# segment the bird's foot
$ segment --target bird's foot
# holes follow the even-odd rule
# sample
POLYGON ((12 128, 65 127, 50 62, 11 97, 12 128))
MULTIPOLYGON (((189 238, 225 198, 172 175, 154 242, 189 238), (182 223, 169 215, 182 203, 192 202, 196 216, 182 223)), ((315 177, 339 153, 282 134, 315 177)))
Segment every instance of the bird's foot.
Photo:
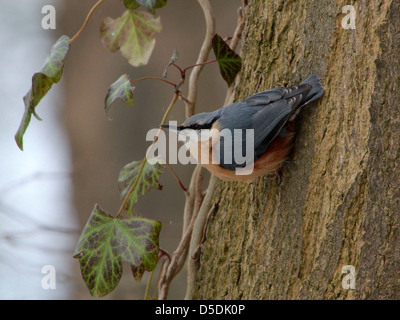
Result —
POLYGON ((281 184, 282 180, 281 178, 282 174, 282 168, 279 168, 279 169, 272 173, 271 173, 264 177, 265 180, 276 179, 278 187, 281 184))

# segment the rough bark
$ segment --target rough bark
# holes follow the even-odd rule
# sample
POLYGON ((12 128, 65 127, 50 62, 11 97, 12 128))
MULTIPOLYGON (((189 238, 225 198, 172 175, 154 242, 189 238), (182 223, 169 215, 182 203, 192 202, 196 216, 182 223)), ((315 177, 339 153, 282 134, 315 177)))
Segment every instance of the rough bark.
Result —
POLYGON ((297 135, 290 162, 284 166, 280 185, 273 179, 262 178, 248 183, 235 183, 221 182, 213 200, 219 203, 219 209, 208 222, 207 233, 201 251, 194 298, 219 299, 400 299, 400 57, 400 0, 351 1, 311 0, 290 1, 278 0, 272 1, 254 0, 249 2, 246 12, 246 24, 242 54, 244 61, 240 83, 236 89, 236 100, 240 100, 255 92, 281 85, 296 84, 312 73, 319 73, 326 91, 320 102, 308 106, 297 119, 297 135), (357 13, 355 30, 341 28, 342 6, 353 4, 357 13), (353 265, 356 271, 356 288, 347 290, 342 287, 342 268, 346 265, 353 265))

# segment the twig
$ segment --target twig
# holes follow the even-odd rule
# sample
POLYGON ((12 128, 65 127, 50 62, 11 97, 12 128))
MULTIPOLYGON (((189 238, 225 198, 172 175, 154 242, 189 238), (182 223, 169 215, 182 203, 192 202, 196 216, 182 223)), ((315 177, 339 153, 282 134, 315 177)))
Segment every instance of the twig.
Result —
POLYGON ((183 69, 182 73, 185 74, 187 70, 191 70, 190 69, 198 66, 202 66, 213 63, 217 62, 218 61, 214 59, 214 60, 207 61, 202 63, 197 63, 191 66, 189 66, 184 69, 183 69))
POLYGON ((201 173, 203 169, 201 165, 199 163, 194 170, 191 179, 188 192, 187 191, 186 197, 184 213, 183 230, 182 229, 183 234, 184 234, 191 219, 194 210, 195 196, 195 192, 197 184, 197 182, 201 173))
POLYGON ((153 272, 152 270, 148 279, 145 291, 144 298, 142 299, 147 300, 148 300, 148 298, 150 287, 154 273, 154 269, 153 272))
MULTIPOLYGON (((160 294, 159 299, 162 300, 166 299, 168 293, 169 285, 174 277, 178 274, 182 267, 186 259, 187 251, 190 242, 192 237, 192 232, 197 220, 198 215, 201 211, 197 209, 197 213, 195 210, 191 218, 190 222, 185 231, 180 243, 174 253, 173 253, 171 261, 167 268, 164 276, 160 283, 160 294), (182 256, 185 256, 185 259, 182 259, 182 256)), ((197 183, 201 184, 200 182, 197 183)))
POLYGON ((245 25, 245 21, 244 17, 243 10, 242 8, 238 8, 238 15, 237 26, 232 37, 232 39, 230 43, 230 47, 233 51, 234 50, 237 48, 238 43, 241 38, 242 33, 245 25))
POLYGON ((209 224, 209 222, 211 219, 211 217, 215 212, 218 207, 218 203, 214 203, 211 208, 207 215, 204 225, 202 233, 202 238, 199 244, 193 253, 192 258, 193 259, 197 261, 199 258, 200 251, 202 246, 206 240, 207 229, 209 224))
MULTIPOLYGON (((238 8, 238 15, 237 26, 236 28, 230 44, 230 48, 234 51, 237 47, 238 43, 241 38, 242 33, 245 25, 245 19, 242 8, 238 8)), ((235 86, 233 85, 228 88, 225 100, 224 105, 225 106, 233 102, 233 95, 235 86)), ((243 3, 244 6, 248 3, 243 3)), ((237 75, 236 80, 239 79, 237 75)))
POLYGON ((171 259, 166 265, 159 280, 159 293, 160 291, 159 299, 162 300, 166 299, 171 281, 181 270, 186 260, 188 252, 189 245, 194 223, 197 216, 198 212, 194 211, 196 199, 197 190, 202 181, 202 168, 199 164, 195 169, 193 173, 189 189, 186 193, 187 199, 185 206, 184 219, 183 235, 180 242, 171 259))
POLYGON ((183 184, 179 177, 178 176, 175 171, 172 167, 167 161, 166 163, 167 167, 168 167, 173 175, 177 181, 179 185, 186 194, 187 189, 183 184))
POLYGON ((86 27, 91 16, 97 7, 103 3, 105 1, 103 0, 99 0, 91 9, 88 14, 82 26, 78 32, 71 38, 69 44, 71 45, 80 35, 86 27))
MULTIPOLYGON (((198 173, 194 178, 194 191, 192 191, 192 192, 194 196, 194 200, 192 203, 192 211, 196 215, 197 215, 200 209, 201 204, 204 198, 204 196, 201 188, 202 186, 204 175, 204 168, 200 165, 198 165, 198 173)), ((187 258, 188 250, 188 245, 186 249, 184 252, 181 256, 177 266, 175 274, 179 273, 183 266, 187 258)), ((186 217, 186 215, 185 214, 184 223, 184 233, 187 229, 189 221, 191 221, 191 217, 186 217)))
POLYGON ((184 73, 183 71, 177 64, 173 63, 171 65, 178 69, 182 76, 184 73))
POLYGON ((182 94, 181 92, 179 98, 184 102, 188 104, 190 104, 190 102, 186 97, 182 95, 182 94))
POLYGON ((157 77, 141 77, 143 78, 134 79, 130 80, 130 83, 133 83, 138 82, 144 80, 155 80, 162 81, 171 85, 175 87, 177 87, 177 84, 174 83, 163 78, 157 77))
MULTIPOLYGON (((159 262, 161 258, 162 260, 162 262, 160 268, 160 272, 159 272, 155 288, 154 289, 153 295, 152 297, 153 299, 157 299, 157 295, 160 282, 161 278, 162 271, 164 270, 164 266, 167 260, 169 264, 171 260, 170 256, 168 254, 164 254, 159 258, 159 262)), ((164 252, 166 253, 165 250, 164 252)), ((161 252, 161 249, 160 250, 161 252)))
POLYGON ((201 241, 203 237, 203 232, 205 223, 206 223, 208 214, 211 208, 211 201, 217 186, 219 180, 216 176, 212 175, 209 183, 207 192, 201 206, 194 225, 191 239, 190 244, 189 252, 188 269, 188 278, 187 289, 185 297, 186 301, 192 299, 194 291, 195 278, 197 273, 197 260, 195 256, 194 256, 201 241))
MULTIPOLYGON (((197 0, 202 9, 205 17, 206 23, 206 33, 196 64, 201 64, 207 61, 208 56, 212 48, 212 39, 215 33, 215 22, 212 8, 210 4, 209 0, 197 0)), ((203 65, 198 65, 200 66, 195 67, 191 73, 189 80, 188 91, 188 98, 189 103, 186 103, 186 118, 191 117, 194 113, 196 97, 197 97, 197 85, 199 76, 203 68, 203 65)))

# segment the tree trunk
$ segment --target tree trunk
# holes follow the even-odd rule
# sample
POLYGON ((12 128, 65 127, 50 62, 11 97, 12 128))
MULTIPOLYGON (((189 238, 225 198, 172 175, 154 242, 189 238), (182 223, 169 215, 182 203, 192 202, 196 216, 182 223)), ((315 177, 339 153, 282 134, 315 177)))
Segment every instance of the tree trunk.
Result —
POLYGON ((319 74, 326 92, 321 100, 306 107, 296 120, 297 132, 295 144, 289 163, 284 166, 280 185, 276 179, 263 178, 247 183, 235 183, 221 182, 213 200, 219 203, 219 209, 209 220, 200 256, 194 295, 197 299, 400 299, 400 22, 400 0, 349 1, 309 0, 290 1, 286 0, 252 0, 246 10, 246 26, 243 38, 242 56, 244 61, 240 83, 236 89, 236 100, 241 100, 256 92, 282 85, 296 85, 313 73, 319 74), (356 10, 356 29, 344 29, 342 7, 353 4, 356 10), (348 265, 355 267, 355 289, 344 289, 342 268, 348 265))

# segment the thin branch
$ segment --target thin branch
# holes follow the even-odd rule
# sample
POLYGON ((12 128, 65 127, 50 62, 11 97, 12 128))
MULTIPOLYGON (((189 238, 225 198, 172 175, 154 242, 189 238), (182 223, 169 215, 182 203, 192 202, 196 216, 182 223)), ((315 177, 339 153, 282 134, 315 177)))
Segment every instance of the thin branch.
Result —
MULTIPOLYGON (((206 33, 196 64, 201 64, 207 61, 208 56, 212 48, 212 39, 215 33, 215 21, 212 8, 210 4, 209 0, 197 0, 202 9, 205 17, 206 25, 206 33)), ((196 97, 197 97, 197 85, 199 76, 203 68, 203 65, 198 65, 200 66, 195 67, 191 73, 189 80, 188 91, 188 99, 189 103, 186 103, 186 118, 190 117, 194 114, 196 97)))
POLYGON ((245 20, 242 8, 238 8, 238 12, 237 13, 238 15, 237 26, 232 37, 230 44, 230 48, 234 51, 237 47, 238 43, 241 38, 245 24, 245 20))
POLYGON ((93 13, 99 5, 100 5, 105 1, 103 0, 99 0, 91 9, 88 14, 82 26, 78 32, 71 38, 69 44, 71 45, 80 35, 86 27, 86 24, 87 26, 89 20, 93 13))
POLYGON ((199 173, 196 178, 195 183, 195 195, 194 193, 195 198, 194 205, 194 212, 198 213, 199 210, 204 198, 202 190, 202 186, 204 177, 204 171, 203 167, 200 167, 199 173))
MULTIPOLYGON (((230 48, 234 51, 237 47, 238 43, 241 38, 244 29, 245 23, 245 19, 242 8, 238 8, 238 15, 237 26, 236 28, 230 44, 230 48)), ((232 85, 232 86, 228 88, 225 100, 224 105, 225 106, 233 102, 233 97, 235 85, 232 85)), ((237 76, 235 81, 238 81, 239 76, 237 76)), ((243 3, 244 7, 247 3, 243 3)))
POLYGON ((214 60, 207 61, 203 63, 195 64, 191 66, 189 66, 182 70, 184 71, 181 72, 186 73, 186 71, 192 68, 199 66, 204 66, 204 65, 217 62, 218 61, 214 59, 214 60))
POLYGON ((149 292, 151 283, 153 278, 154 273, 154 269, 153 272, 152 270, 148 279, 146 287, 144 296, 143 300, 148 300, 149 292))
POLYGON ((184 102, 189 104, 190 102, 186 97, 182 95, 182 94, 181 92, 179 98, 184 102))
POLYGON ((181 240, 170 261, 166 265, 159 282, 159 290, 160 294, 159 299, 163 300, 167 298, 169 287, 173 279, 182 269, 187 257, 190 240, 193 228, 198 212, 199 211, 193 211, 196 206, 194 204, 196 200, 198 192, 197 189, 201 188, 201 184, 203 177, 203 169, 199 164, 194 170, 188 192, 186 194, 186 201, 184 215, 184 221, 183 234, 181 240))
MULTIPOLYGON (((200 165, 198 165, 198 172, 194 179, 194 191, 192 191, 194 196, 194 200, 192 203, 192 215, 197 215, 204 197, 202 190, 202 185, 204 177, 205 169, 200 165)), ((175 274, 179 273, 183 267, 186 261, 188 252, 188 245, 186 249, 181 256, 178 262, 176 269, 175 274)), ((189 223, 192 217, 186 217, 186 212, 185 210, 184 221, 184 232, 186 232, 189 223)))
MULTIPOLYGON (((160 268, 160 272, 159 272, 155 288, 154 289, 153 295, 152 297, 154 300, 157 299, 157 295, 159 286, 161 280, 161 276, 164 272, 163 273, 164 267, 166 262, 170 263, 171 259, 169 255, 164 251, 162 249, 162 251, 167 254, 164 254, 160 257, 158 261, 162 260, 160 268)), ((161 252, 161 249, 160 250, 161 252)))
POLYGON ((184 234, 191 219, 193 213, 195 200, 195 191, 197 183, 199 176, 203 169, 199 163, 194 170, 191 179, 189 187, 186 198, 184 211, 183 228, 182 233, 184 234))
POLYGON ((200 244, 203 237, 203 232, 205 224, 207 220, 208 214, 212 206, 211 201, 217 186, 219 180, 216 176, 212 175, 208 187, 207 192, 201 206, 194 225, 191 239, 190 244, 189 252, 188 269, 188 274, 187 289, 185 297, 185 300, 191 300, 193 296, 196 276, 198 267, 197 259, 195 254, 197 251, 197 249, 200 244))
POLYGON ((177 181, 179 185, 186 194, 187 189, 183 184, 179 177, 178 176, 175 171, 172 167, 167 161, 166 163, 167 167, 168 167, 173 175, 177 181))
POLYGON ((193 215, 181 241, 178 246, 173 255, 170 263, 167 268, 164 278, 160 284, 160 294, 159 299, 162 300, 166 299, 167 297, 169 286, 173 278, 178 274, 182 267, 181 261, 185 262, 186 258, 182 260, 182 256, 185 256, 185 251, 187 255, 187 250, 192 237, 192 232, 197 220, 198 215, 200 211, 196 211, 193 215))
POLYGON ((183 70, 177 65, 174 63, 171 64, 171 65, 178 69, 182 76, 183 73, 183 70))
POLYGON ((156 80, 164 82, 175 87, 176 89, 177 85, 177 84, 174 83, 163 78, 157 77, 141 77, 143 78, 134 79, 130 80, 130 83, 133 83, 145 80, 156 80))

